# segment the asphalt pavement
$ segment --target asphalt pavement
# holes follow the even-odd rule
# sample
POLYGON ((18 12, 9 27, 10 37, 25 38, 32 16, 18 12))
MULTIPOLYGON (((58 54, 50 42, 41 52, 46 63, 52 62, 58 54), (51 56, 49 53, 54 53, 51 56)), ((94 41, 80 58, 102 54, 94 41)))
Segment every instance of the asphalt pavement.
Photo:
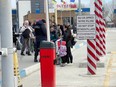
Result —
MULTIPOLYGON (((81 47, 82 48, 74 49, 72 50, 73 54, 74 60, 73 64, 66 64, 66 66, 64 67, 60 67, 58 64, 56 67, 56 87, 116 87, 116 55, 116 31, 114 30, 112 31, 108 30, 107 32, 106 45, 107 49, 106 50, 106 55, 102 57, 100 57, 100 62, 98 62, 99 65, 101 61, 105 65, 101 67, 97 67, 96 71, 96 75, 89 75, 87 74, 88 70, 87 67, 83 66, 84 67, 80 67, 78 66, 82 63, 86 64, 87 62, 87 46, 86 44, 81 47)), ((40 69, 35 72, 34 72, 28 76, 22 79, 22 83, 24 86, 25 87, 41 87, 41 76, 40 69)))
MULTIPOLYGON (((116 78, 116 43, 116 30, 114 29, 112 30, 107 30, 106 36, 107 34, 106 41, 106 55, 102 57, 100 57, 100 62, 98 62, 98 66, 101 63, 105 65, 101 67, 97 67, 96 71, 96 75, 87 75, 88 70, 87 67, 85 67, 87 63, 87 46, 86 41, 82 41, 78 40, 76 45, 75 46, 72 50, 73 55, 74 59, 74 60, 73 64, 66 64, 65 68, 58 65, 56 65, 56 87, 116 87, 116 82, 115 84, 116 78), (79 67, 81 63, 82 65, 83 66, 79 67)), ((20 55, 20 51, 18 51, 19 66, 20 70, 20 76, 22 77, 21 81, 23 85, 23 87, 41 87, 41 80, 40 67, 40 63, 37 63, 33 62, 33 53, 32 56, 22 56, 20 55)))
MULTIPOLYGON (((34 62, 34 53, 30 53, 33 54, 31 56, 25 55, 26 56, 21 56, 20 53, 22 51, 18 50, 17 51, 18 60, 19 64, 20 76, 23 78, 36 71, 39 69, 39 62, 37 63, 34 62)), ((81 41, 77 40, 77 42, 73 49, 72 50, 78 49, 79 48, 85 45, 86 43, 87 42, 83 40, 81 41)), ((1 64, 0 65, 0 73, 1 71, 1 64)), ((38 56, 38 61, 39 59, 39 54, 38 56)), ((0 74, 0 78, 1 80, 1 76, 0 74)), ((1 62, 1 58, 0 61, 1 62)))

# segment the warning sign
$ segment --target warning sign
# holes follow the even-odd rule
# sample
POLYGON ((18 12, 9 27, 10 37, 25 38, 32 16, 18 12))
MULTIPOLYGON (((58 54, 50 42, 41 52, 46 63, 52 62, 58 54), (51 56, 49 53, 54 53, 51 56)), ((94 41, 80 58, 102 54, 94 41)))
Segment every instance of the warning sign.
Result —
POLYGON ((85 16, 77 16, 77 38, 80 40, 93 39, 95 39, 96 32, 95 23, 95 15, 87 15, 85 16))

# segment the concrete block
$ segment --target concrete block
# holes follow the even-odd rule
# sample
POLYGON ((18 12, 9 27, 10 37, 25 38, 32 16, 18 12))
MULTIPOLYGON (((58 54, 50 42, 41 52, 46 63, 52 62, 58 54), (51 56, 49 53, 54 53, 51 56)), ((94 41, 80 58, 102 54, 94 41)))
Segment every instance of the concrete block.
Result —
MULTIPOLYGON (((87 68, 87 61, 84 61, 82 62, 79 63, 79 68, 87 68)), ((105 63, 103 62, 97 62, 97 68, 104 68, 105 67, 105 63)))

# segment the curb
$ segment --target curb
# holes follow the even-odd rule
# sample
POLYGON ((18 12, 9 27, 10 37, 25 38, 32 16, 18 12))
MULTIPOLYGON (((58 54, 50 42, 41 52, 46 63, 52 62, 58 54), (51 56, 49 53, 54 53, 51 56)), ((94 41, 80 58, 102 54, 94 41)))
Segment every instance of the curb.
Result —
MULTIPOLYGON (((100 61, 96 62, 97 69, 98 68, 104 68, 105 67, 106 57, 105 55, 104 57, 100 57, 100 61)), ((79 66, 77 67, 82 68, 87 68, 87 62, 88 64, 87 60, 88 59, 84 60, 83 59, 80 63, 79 61, 79 66)))
POLYGON ((38 70, 39 70, 40 64, 41 63, 37 63, 37 64, 31 66, 27 68, 24 68, 24 69, 20 71, 20 77, 23 78, 38 70))
POLYGON ((84 40, 83 43, 75 45, 75 49, 78 49, 87 44, 86 40, 85 42, 84 40))
MULTIPOLYGON (((36 64, 31 66, 27 68, 22 69, 20 72, 20 77, 23 78, 27 76, 40 69, 39 66, 40 68, 40 63, 38 63, 36 64)), ((86 41, 81 42, 83 43, 77 44, 76 44, 72 50, 73 51, 75 50, 73 49, 78 49, 85 45, 86 45, 86 41)))

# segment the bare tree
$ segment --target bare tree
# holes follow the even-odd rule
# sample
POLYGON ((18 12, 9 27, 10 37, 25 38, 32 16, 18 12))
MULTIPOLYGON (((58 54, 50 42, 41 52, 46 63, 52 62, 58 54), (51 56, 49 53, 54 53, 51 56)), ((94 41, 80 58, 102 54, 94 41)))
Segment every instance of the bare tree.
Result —
POLYGON ((104 6, 104 17, 110 20, 111 22, 113 19, 113 10, 112 3, 108 3, 104 4, 103 8, 104 6))
POLYGON ((103 11, 104 15, 104 18, 108 21, 109 21, 113 24, 114 24, 115 27, 116 25, 116 15, 114 13, 114 3, 115 5, 114 0, 111 2, 105 3, 103 7, 104 7, 104 13, 103 11))

